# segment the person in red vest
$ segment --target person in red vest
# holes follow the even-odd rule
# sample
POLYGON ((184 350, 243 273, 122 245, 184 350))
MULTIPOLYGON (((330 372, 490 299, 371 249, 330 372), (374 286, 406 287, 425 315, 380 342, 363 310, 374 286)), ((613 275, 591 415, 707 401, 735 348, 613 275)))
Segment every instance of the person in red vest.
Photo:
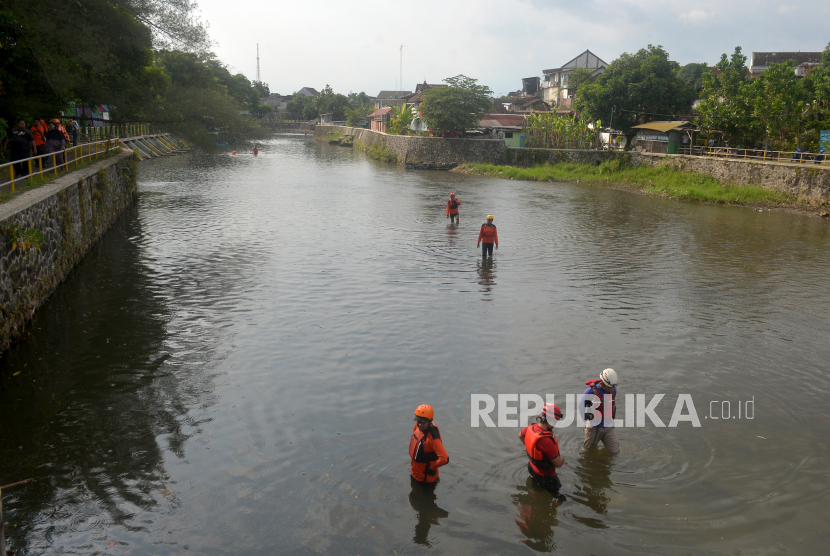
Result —
POLYGON ((35 119, 30 129, 35 139, 36 150, 38 155, 46 154, 47 151, 45 135, 46 137, 47 128, 43 119, 35 119))
POLYGON ((494 215, 487 215, 487 222, 481 226, 481 229, 478 238, 477 249, 481 244, 482 250, 482 257, 484 258, 489 254, 491 258, 493 254, 493 245, 498 250, 498 238, 496 226, 493 223, 494 215))
POLYGON ((450 193, 450 197, 447 203, 446 210, 446 214, 447 218, 451 219, 451 223, 454 222, 460 224, 460 216, 458 208, 461 203, 455 196, 455 193, 450 193))
POLYGON ((535 483, 554 493, 558 493, 561 483, 556 472, 556 468, 561 467, 565 461, 559 450, 558 442, 552 432, 556 420, 562 419, 561 409, 556 404, 545 404, 541 415, 536 418, 537 423, 525 427, 519 434, 519 438, 524 442, 527 455, 529 459, 528 470, 535 483))
POLYGON ((579 407, 584 409, 585 415, 585 435, 583 450, 589 450, 595 447, 601 441, 612 454, 620 453, 620 448, 613 421, 616 411, 615 401, 617 390, 618 377, 614 369, 608 368, 602 371, 599 378, 586 381, 587 388, 580 398, 579 407), (594 396, 598 397, 599 402, 594 403, 594 396))
POLYGON ((409 447, 409 454, 411 458, 411 480, 423 484, 433 485, 438 482, 439 476, 438 468, 445 465, 449 462, 449 457, 443 445, 439 430, 433 422, 434 411, 431 406, 423 404, 417 407, 415 411, 415 421, 409 447))

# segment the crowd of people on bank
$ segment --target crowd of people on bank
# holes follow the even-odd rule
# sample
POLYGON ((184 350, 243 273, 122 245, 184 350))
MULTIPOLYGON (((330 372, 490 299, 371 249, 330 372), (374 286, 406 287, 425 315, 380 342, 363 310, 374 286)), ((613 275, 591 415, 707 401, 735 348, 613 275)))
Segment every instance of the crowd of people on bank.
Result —
MULTIPOLYGON (((28 128, 25 118, 19 118, 15 125, 9 132, 6 140, 3 145, 4 151, 8 151, 10 162, 24 161, 29 158, 43 155, 54 154, 54 157, 44 157, 43 162, 43 168, 51 168, 53 164, 60 166, 64 164, 64 152, 70 141, 73 146, 77 146, 80 127, 75 120, 69 119, 65 126, 58 117, 48 120, 37 118, 28 128)), ((24 162, 19 162, 13 166, 16 177, 26 176, 29 172, 28 163, 24 162)))

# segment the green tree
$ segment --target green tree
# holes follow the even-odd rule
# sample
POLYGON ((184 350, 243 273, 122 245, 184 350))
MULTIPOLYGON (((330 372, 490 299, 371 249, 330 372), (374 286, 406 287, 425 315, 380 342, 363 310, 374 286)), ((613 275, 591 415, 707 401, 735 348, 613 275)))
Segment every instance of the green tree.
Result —
POLYGON ((582 85, 577 94, 575 103, 577 110, 595 120, 610 118, 614 106, 613 127, 625 133, 628 145, 632 145, 636 131, 633 126, 651 121, 667 119, 676 114, 689 112, 696 95, 693 89, 677 75, 679 63, 669 60, 669 55, 662 47, 650 45, 634 54, 625 53, 607 67, 604 73, 598 76, 594 82, 582 85))
POLYGON ((366 123, 366 119, 371 110, 371 108, 367 105, 360 105, 352 107, 347 107, 345 111, 346 115, 346 125, 353 127, 361 126, 366 123))
POLYGON ((429 89, 422 94, 422 102, 420 109, 423 113, 422 117, 428 128, 436 132, 455 131, 464 131, 477 128, 483 115, 492 110, 492 104, 490 100, 492 92, 489 87, 477 84, 477 80, 461 75, 444 79, 448 86, 429 89))
POLYGON ((818 134, 820 130, 830 130, 830 43, 823 52, 821 63, 812 69, 804 79, 803 85, 809 101, 805 126, 814 134, 814 141, 818 142, 818 134))
POLYGON ((713 71, 702 74, 702 84, 700 110, 701 116, 697 123, 701 129, 723 131, 726 141, 743 143, 753 137, 752 102, 748 89, 752 78, 745 64, 747 58, 742 53, 741 47, 736 47, 730 59, 724 53, 713 71))
POLYGON ((568 90, 570 96, 572 90, 574 96, 581 85, 593 82, 595 77, 592 70, 585 68, 577 68, 568 73, 568 90))
POLYGON ((742 88, 741 94, 750 99, 751 107, 752 124, 757 126, 756 133, 759 139, 762 134, 764 143, 768 148, 770 139, 774 139, 780 149, 785 147, 788 132, 795 133, 797 143, 800 129, 802 113, 806 106, 806 92, 799 78, 795 75, 793 61, 774 64, 764 71, 759 77, 742 88))
POLYGON ((348 98, 350 103, 354 105, 364 106, 372 103, 372 98, 364 92, 358 93, 349 93, 348 98))
POLYGON ((263 82, 254 80, 251 85, 257 90, 259 94, 259 98, 268 97, 271 93, 268 84, 263 82))
POLYGON ((400 107, 392 107, 392 118, 386 127, 387 133, 399 135, 406 135, 414 116, 411 107, 407 107, 404 105, 400 107))
POLYGON ((699 94, 703 88, 703 74, 708 71, 708 63, 691 63, 682 66, 678 72, 678 76, 688 84, 699 94))

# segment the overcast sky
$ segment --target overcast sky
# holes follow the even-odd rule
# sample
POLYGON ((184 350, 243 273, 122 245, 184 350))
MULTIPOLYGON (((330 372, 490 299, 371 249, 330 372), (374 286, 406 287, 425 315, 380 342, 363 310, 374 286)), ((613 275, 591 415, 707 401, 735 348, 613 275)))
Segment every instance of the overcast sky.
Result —
POLYGON ((364 91, 371 95, 395 88, 399 73, 399 46, 403 45, 403 90, 413 90, 417 82, 439 83, 446 77, 464 73, 502 94, 520 89, 522 77, 541 76, 543 69, 558 67, 588 48, 609 64, 623 52, 633 52, 649 44, 662 45, 678 63, 706 62, 713 66, 724 52, 731 54, 737 45, 748 55, 753 51, 822 51, 830 41, 830 0, 798 1, 720 1, 668 2, 664 0, 424 0, 400 2, 393 0, 287 0, 254 2, 250 0, 200 0, 201 17, 208 22, 218 58, 253 80, 256 75, 256 43, 260 44, 260 72, 273 93, 290 94, 304 86, 320 89, 329 83, 336 92, 364 91))

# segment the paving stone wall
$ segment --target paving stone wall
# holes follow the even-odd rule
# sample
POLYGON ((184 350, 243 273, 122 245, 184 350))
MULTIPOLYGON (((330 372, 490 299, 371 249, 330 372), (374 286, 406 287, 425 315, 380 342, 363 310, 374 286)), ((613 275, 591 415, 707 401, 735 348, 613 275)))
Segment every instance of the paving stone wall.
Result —
POLYGON ((126 151, 59 178, 49 184, 27 192, 0 206, 0 352, 5 351, 13 341, 25 334, 27 324, 34 313, 89 249, 103 234, 136 196, 138 164, 131 151, 126 151), (35 230, 42 236, 38 246, 22 250, 19 241, 27 238, 24 231, 35 230))

